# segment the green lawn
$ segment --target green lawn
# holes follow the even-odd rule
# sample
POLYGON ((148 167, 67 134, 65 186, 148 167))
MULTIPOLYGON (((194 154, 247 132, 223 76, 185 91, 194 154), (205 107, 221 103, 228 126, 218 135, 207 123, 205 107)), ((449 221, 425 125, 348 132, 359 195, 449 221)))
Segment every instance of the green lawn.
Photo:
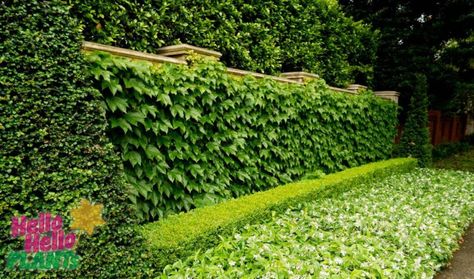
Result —
POLYGON ((474 147, 472 147, 469 151, 451 156, 451 157, 439 160, 435 162, 434 162, 433 166, 436 168, 452 169, 457 170, 463 170, 467 171, 474 172, 474 147))
POLYGON ((241 229, 235 231, 233 236, 223 237, 221 242, 215 247, 205 251, 196 251, 194 255, 183 261, 179 261, 165 268, 162 278, 427 278, 431 278, 450 258, 453 250, 457 248, 459 239, 467 226, 472 222, 474 215, 474 174, 469 172, 428 169, 418 169, 410 173, 392 176, 384 180, 368 184, 363 184, 337 196, 304 203, 289 209, 284 214, 275 214, 271 221, 260 224, 248 225, 241 229))

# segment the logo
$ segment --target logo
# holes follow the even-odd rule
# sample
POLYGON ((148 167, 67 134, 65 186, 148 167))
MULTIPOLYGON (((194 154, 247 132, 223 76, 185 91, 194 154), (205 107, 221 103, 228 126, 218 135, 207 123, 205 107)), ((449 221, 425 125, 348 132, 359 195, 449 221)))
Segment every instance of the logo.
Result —
MULTIPOLYGON (((40 270, 63 269, 70 270, 75 269, 79 266, 80 258, 74 251, 80 236, 74 232, 68 232, 63 229, 63 218, 59 215, 54 216, 48 212, 40 212, 37 218, 28 218, 25 216, 13 217, 11 225, 11 238, 24 238, 24 249, 20 251, 14 251, 9 254, 7 260, 7 268, 10 269, 17 267, 21 270, 40 270)), ((84 231, 91 236, 95 227, 106 223, 101 217, 102 205, 93 205, 88 201, 83 199, 80 203, 79 207, 71 210, 71 215, 73 219, 70 229, 77 232, 84 231)))

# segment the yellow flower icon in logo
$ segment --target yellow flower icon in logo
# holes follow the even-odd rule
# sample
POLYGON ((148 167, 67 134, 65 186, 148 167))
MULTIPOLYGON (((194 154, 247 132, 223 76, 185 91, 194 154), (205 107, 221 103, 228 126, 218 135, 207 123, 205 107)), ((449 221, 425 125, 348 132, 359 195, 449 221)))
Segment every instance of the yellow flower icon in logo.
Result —
POLYGON ((105 224, 105 222, 102 218, 101 213, 103 206, 102 204, 98 204, 92 205, 87 199, 82 199, 80 203, 79 207, 71 210, 71 216, 73 217, 73 221, 70 228, 73 230, 77 229, 86 231, 91 236, 95 227, 105 224))

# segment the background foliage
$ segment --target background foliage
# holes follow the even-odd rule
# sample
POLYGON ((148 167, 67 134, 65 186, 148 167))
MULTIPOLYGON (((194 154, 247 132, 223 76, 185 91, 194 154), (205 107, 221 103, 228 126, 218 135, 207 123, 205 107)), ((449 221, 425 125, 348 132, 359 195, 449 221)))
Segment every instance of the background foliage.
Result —
POLYGON ((467 171, 474 172, 474 148, 471 147, 470 149, 462 152, 463 153, 456 154, 450 157, 443 159, 435 161, 433 165, 437 168, 441 168, 457 170, 462 170, 467 171))
POLYGON ((469 143, 465 141, 460 141, 462 142, 450 143, 444 143, 433 147, 432 156, 434 161, 437 161, 454 155, 455 156, 459 153, 463 153, 468 151, 471 147, 469 143))
POLYGON ((299 178, 307 172, 319 169, 327 173, 388 157, 391 151, 396 122, 396 104, 376 97, 369 92, 356 96, 330 91, 321 79, 306 85, 278 83, 272 80, 257 80, 251 77, 238 78, 229 76, 224 65, 220 63, 197 58, 187 66, 168 64, 154 66, 150 63, 129 60, 102 53, 93 53, 88 58, 91 63, 91 71, 96 81, 96 87, 101 88, 111 129, 110 136, 122 155, 128 180, 133 185, 130 196, 143 218, 157 218, 170 213, 184 210, 271 187, 299 178))
POLYGON ((180 43, 187 43, 223 52, 222 61, 229 66, 260 72, 273 73, 303 70, 318 74, 329 83, 342 86, 353 81, 371 85, 378 35, 368 25, 355 21, 344 15, 336 1, 296 0, 263 1, 205 0, 190 1, 186 0, 167 1, 159 0, 132 1, 124 0, 113 1, 69 0, 74 13, 85 25, 84 33, 86 40, 153 53, 160 47, 180 43))
POLYGON ((416 86, 413 94, 411 98, 408 110, 408 114, 404 129, 400 141, 400 145, 399 156, 404 157, 413 157, 418 159, 418 162, 421 167, 425 167, 430 165, 432 160, 432 148, 430 140, 428 117, 428 107, 427 84, 426 76, 422 74, 417 74, 414 83, 416 86))
POLYGON ((358 1, 346 0, 339 0, 345 12, 358 20, 363 20, 380 30, 380 43, 377 53, 374 82, 375 88, 397 90, 401 92, 401 104, 404 108, 408 108, 409 101, 415 87, 413 75, 417 73, 424 73, 428 78, 428 94, 431 108, 453 113, 474 113, 474 2, 469 0, 427 1, 399 0, 362 0, 358 1))
POLYGON ((142 259, 141 247, 142 241, 137 236, 137 232, 130 224, 134 223, 132 211, 123 192, 124 184, 120 159, 113 153, 113 146, 105 135, 106 122, 100 104, 101 95, 87 83, 84 74, 84 62, 80 52, 82 37, 78 22, 69 15, 69 11, 64 1, 1 1, 0 10, 0 102, 0 278, 60 277, 65 278, 126 278, 144 275, 150 269, 142 259), (69 210, 76 206, 82 197, 104 205, 103 216, 108 224, 97 228, 93 236, 81 235, 76 252, 81 257, 80 268, 74 271, 9 271, 5 269, 5 257, 10 251, 23 249, 22 240, 10 238, 11 217, 23 215, 36 217, 39 212, 50 212, 61 215, 66 219, 64 227, 67 231, 70 221, 69 210))

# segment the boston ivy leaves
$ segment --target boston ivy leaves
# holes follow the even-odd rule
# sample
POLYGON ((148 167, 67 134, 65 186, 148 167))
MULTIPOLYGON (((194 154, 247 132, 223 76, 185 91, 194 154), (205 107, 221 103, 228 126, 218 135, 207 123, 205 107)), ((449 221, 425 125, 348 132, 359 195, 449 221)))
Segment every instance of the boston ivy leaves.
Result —
POLYGON ((275 186, 301 177, 310 171, 321 170, 327 173, 389 157, 395 129, 396 108, 394 104, 377 98, 369 93, 353 96, 330 91, 321 79, 306 85, 278 83, 272 80, 229 76, 223 64, 198 58, 186 66, 170 64, 155 65, 113 56, 103 53, 93 53, 88 56, 91 72, 98 88, 102 92, 110 126, 109 135, 121 153, 129 183, 132 185, 131 199, 143 219, 155 219, 173 212, 186 211, 194 207, 212 203, 275 186))

